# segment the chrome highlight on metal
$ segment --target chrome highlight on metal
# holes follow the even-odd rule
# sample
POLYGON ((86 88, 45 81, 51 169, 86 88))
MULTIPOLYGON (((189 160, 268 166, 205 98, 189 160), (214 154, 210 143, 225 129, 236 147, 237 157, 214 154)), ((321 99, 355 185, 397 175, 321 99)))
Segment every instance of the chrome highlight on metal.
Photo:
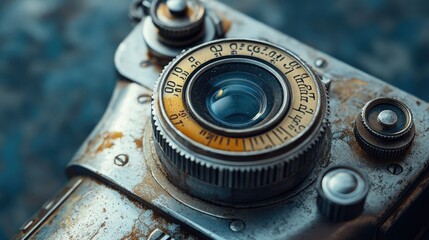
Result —
POLYGON ((321 68, 323 68, 327 66, 327 61, 325 59, 321 58, 317 58, 314 63, 316 66, 316 67, 321 68))
POLYGON ((398 117, 394 111, 388 109, 380 112, 377 118, 377 121, 382 125, 387 128, 394 127, 398 121, 398 117))
POLYGON ((166 5, 167 3, 168 10, 169 10, 171 14, 178 16, 183 16, 186 12, 188 8, 187 9, 187 4, 186 0, 167 0, 166 5))
POLYGON ((361 213, 365 202, 366 197, 369 191, 369 183, 366 176, 356 169, 349 166, 335 166, 327 169, 321 175, 318 185, 318 206, 321 213, 332 221, 343 221, 351 219, 355 217, 361 213))
POLYGON ((359 200, 365 196, 365 192, 367 187, 365 182, 363 178, 357 173, 349 169, 337 168, 325 174, 322 179, 322 190, 327 198, 331 201, 335 203, 342 204, 349 204, 359 200))
POLYGON ((161 230, 158 228, 156 229, 149 235, 148 240, 174 240, 174 238, 173 238, 169 235, 165 233, 161 230))
POLYGON ((230 227, 231 231, 236 232, 240 232, 244 230, 245 228, 245 223, 241 220, 240 220, 236 219, 238 220, 234 220, 230 223, 230 227))

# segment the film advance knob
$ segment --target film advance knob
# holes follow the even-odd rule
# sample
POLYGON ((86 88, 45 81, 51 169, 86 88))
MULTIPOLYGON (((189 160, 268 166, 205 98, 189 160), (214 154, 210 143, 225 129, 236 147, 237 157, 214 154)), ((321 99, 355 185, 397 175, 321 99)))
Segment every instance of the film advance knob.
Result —
POLYGON ((349 220, 359 215, 363 209, 366 197, 369 191, 369 183, 365 175, 353 168, 348 166, 336 166, 327 169, 321 174, 321 178, 319 178, 318 189, 318 196, 317 203, 321 213, 332 221, 336 222, 349 220))
POLYGON ((362 111, 357 118, 354 129, 356 140, 364 151, 376 157, 386 159, 395 159, 404 155, 413 140, 415 133, 412 114, 409 108, 402 102, 396 99, 388 98, 378 98, 370 101, 363 107, 362 111))
POLYGON ((205 8, 203 4, 200 0, 155 0, 151 6, 150 13, 153 24, 157 27, 160 40, 169 44, 174 45, 178 42, 186 41, 185 43, 194 39, 202 37, 203 33, 205 18, 205 8))

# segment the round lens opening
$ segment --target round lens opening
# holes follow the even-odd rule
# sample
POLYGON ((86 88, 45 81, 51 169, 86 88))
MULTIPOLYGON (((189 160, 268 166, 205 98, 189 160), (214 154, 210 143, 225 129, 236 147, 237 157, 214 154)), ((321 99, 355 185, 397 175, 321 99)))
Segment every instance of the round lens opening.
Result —
POLYGON ((278 116, 283 114, 286 108, 288 97, 289 96, 285 81, 279 75, 279 74, 264 63, 251 59, 232 58, 213 62, 204 67, 193 76, 187 88, 187 103, 190 108, 191 112, 199 122, 210 129, 224 133, 245 134, 261 127, 265 127, 278 120, 278 116))
POLYGON ((214 86, 212 88, 207 96, 206 102, 207 108, 212 117, 216 120, 228 127, 235 128, 241 128, 251 126, 257 124, 266 116, 267 110, 267 97, 263 90, 256 84, 249 80, 252 76, 246 76, 248 73, 227 73, 219 75, 220 81, 214 86))

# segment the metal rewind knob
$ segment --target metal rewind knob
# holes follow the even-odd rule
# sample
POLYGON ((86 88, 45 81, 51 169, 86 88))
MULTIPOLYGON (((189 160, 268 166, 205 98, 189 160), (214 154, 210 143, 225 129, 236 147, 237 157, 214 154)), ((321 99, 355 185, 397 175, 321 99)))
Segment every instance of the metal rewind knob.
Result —
POLYGON ((412 114, 409 108, 402 102, 396 99, 388 98, 378 98, 370 101, 363 107, 362 111, 357 118, 354 129, 356 140, 364 151, 376 157, 384 159, 395 159, 404 155, 407 149, 410 145, 415 135, 415 129, 412 114))
POLYGON ((158 32, 163 41, 168 41, 168 43, 173 44, 178 40, 182 40, 184 39, 189 40, 202 35, 204 26, 205 16, 205 8, 202 2, 198 0, 156 0, 151 6, 150 13, 153 23, 157 28, 159 32, 158 32))
POLYGON ((201 0, 153 0, 148 10, 149 14, 145 19, 142 28, 143 37, 146 44, 152 55, 156 57, 165 64, 178 55, 183 49, 216 39, 224 35, 224 30, 221 17, 209 9, 206 8, 201 0))

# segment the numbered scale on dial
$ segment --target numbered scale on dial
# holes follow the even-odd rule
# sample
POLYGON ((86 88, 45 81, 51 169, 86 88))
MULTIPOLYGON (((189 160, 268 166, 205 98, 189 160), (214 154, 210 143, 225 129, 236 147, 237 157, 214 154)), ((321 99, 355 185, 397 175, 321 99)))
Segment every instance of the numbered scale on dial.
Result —
POLYGON ((317 154, 321 153, 327 145, 325 135, 327 127, 327 98, 324 88, 319 79, 305 63, 292 53, 265 42, 246 40, 225 39, 208 43, 189 50, 178 57, 166 67, 161 75, 154 92, 153 108, 154 134, 161 161, 172 179, 182 187, 190 189, 187 182, 181 180, 182 175, 190 175, 197 186, 216 185, 214 192, 193 189, 192 194, 204 198, 222 202, 238 202, 268 198, 293 187, 312 170, 317 163, 317 154), (254 194, 254 189, 266 189, 266 194, 254 194), (273 189, 272 184, 279 185, 273 189))

